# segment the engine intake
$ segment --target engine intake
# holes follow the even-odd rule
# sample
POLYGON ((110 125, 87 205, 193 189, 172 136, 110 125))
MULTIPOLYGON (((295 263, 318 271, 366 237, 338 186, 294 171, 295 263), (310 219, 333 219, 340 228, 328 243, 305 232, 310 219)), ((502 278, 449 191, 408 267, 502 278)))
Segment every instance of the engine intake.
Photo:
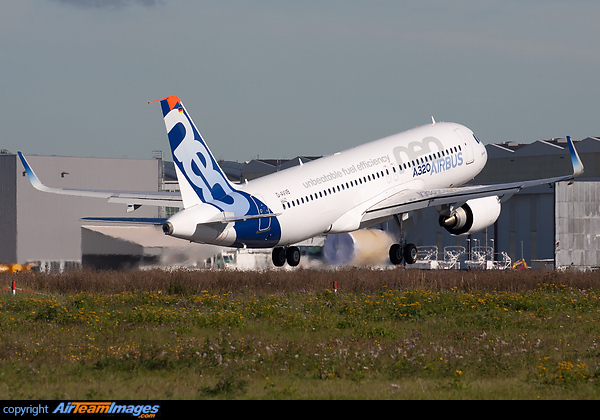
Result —
POLYGON ((456 236, 467 235, 479 231, 488 227, 495 223, 499 216, 501 209, 501 205, 497 196, 491 196, 467 201, 464 205, 454 210, 449 216, 441 215, 439 219, 440 226, 444 228, 451 234, 456 236))
POLYGON ((169 222, 168 221, 164 223, 162 227, 163 232, 167 235, 171 235, 173 232, 173 225, 169 222))

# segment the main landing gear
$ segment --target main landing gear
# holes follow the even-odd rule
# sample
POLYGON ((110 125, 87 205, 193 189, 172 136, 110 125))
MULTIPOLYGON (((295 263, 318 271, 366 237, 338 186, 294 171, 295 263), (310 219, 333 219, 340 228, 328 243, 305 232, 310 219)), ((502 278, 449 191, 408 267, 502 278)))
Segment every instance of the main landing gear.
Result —
POLYGON ((408 264, 414 264, 417 260, 418 255, 417 248, 414 244, 407 244, 403 247, 399 244, 393 244, 390 248, 389 253, 389 257, 392 264, 396 265, 400 265, 403 261, 408 264))
POLYGON ((404 215, 395 215, 394 220, 396 223, 399 233, 400 244, 396 243, 391 246, 389 252, 389 257, 392 264, 396 265, 400 265, 403 261, 407 264, 413 264, 417 261, 418 255, 417 247, 411 243, 407 244, 404 238, 403 225, 404 215))
POLYGON ((275 266, 280 267, 284 265, 286 261, 289 265, 293 267, 298 265, 300 261, 301 255, 299 248, 295 246, 285 247, 277 247, 273 249, 272 254, 272 261, 275 266))

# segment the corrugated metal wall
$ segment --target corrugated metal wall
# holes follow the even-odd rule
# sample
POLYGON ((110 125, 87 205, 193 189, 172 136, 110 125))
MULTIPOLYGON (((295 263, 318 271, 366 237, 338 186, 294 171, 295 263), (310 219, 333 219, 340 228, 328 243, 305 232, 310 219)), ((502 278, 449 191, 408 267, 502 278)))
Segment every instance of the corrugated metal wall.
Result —
POLYGON ((557 183, 555 196, 556 216, 556 232, 555 236, 556 250, 556 259, 555 263, 557 268, 571 267, 584 268, 595 268, 600 267, 600 182, 575 182, 570 185, 566 182, 557 183))

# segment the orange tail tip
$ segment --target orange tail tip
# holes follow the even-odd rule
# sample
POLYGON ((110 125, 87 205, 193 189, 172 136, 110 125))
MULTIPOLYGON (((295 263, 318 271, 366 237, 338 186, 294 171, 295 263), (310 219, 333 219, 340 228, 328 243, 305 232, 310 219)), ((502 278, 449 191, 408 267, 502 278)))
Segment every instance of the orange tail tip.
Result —
MULTIPOLYGON (((163 103, 163 101, 166 101, 168 108, 169 111, 174 109, 181 101, 180 100, 177 96, 169 96, 164 98, 148 102, 150 105, 150 103, 159 102, 163 103)), ((163 104, 163 108, 164 110, 164 106, 163 104)))

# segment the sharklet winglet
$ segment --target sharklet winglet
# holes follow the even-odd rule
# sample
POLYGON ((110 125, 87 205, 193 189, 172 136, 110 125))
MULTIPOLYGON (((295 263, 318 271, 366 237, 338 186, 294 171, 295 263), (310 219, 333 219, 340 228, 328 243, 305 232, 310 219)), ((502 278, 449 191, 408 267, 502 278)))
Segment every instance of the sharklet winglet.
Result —
POLYGON ((59 189, 48 187, 41 182, 25 158, 19 150, 17 153, 25 169, 28 178, 30 182, 34 188, 40 191, 47 192, 52 192, 59 189))
POLYGON ((570 136, 567 136, 567 141, 569 148, 572 163, 573 167, 573 173, 572 178, 575 178, 579 176, 584 172, 584 168, 583 164, 573 143, 570 136))

